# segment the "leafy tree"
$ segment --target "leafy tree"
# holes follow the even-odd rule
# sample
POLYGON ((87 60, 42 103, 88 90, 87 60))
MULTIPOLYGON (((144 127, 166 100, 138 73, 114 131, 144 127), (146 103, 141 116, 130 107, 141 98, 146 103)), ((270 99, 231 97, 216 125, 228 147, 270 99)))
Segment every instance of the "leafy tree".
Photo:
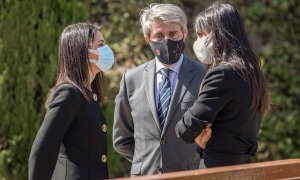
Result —
POLYGON ((236 3, 245 18, 245 22, 255 48, 262 62, 264 72, 269 81, 269 86, 273 103, 271 112, 265 120, 264 119, 259 141, 261 146, 257 159, 259 161, 293 158, 300 158, 300 142, 298 137, 300 137, 300 90, 299 86, 300 80, 299 74, 300 70, 300 57, 299 53, 300 49, 300 5, 299 1, 293 0, 288 1, 280 0, 277 1, 265 0, 255 2, 245 1, 236 3))
POLYGON ((69 24, 87 19, 88 15, 87 4, 74 0, 64 1, 66 0, 54 1, 49 0, 41 1, 37 0, 25 1, 0 0, 0 5, 0 97, 0 116, 1 120, 0 133, 0 178, 15 179, 27 179, 27 165, 30 149, 34 138, 45 114, 44 103, 46 95, 53 84, 56 71, 57 53, 58 38, 64 27, 69 24))
MULTIPOLYGON (((127 69, 136 66, 154 58, 152 51, 144 40, 139 21, 139 14, 141 9, 154 2, 172 3, 180 6, 186 13, 190 21, 189 26, 190 37, 186 42, 186 52, 190 57, 195 58, 191 46, 196 37, 193 31, 193 18, 213 1, 184 0, 146 1, 130 0, 126 1, 108 0, 92 0, 80 1, 72 0, 44 1, 34 0, 22 1, 0 0, 0 137, 0 179, 27 179, 27 164, 31 146, 45 114, 44 103, 49 88, 53 86, 56 71, 58 38, 66 25, 82 21, 99 22, 102 17, 106 16, 107 23, 101 30, 107 42, 115 51, 116 63, 113 69, 105 74, 108 101, 102 105, 109 127, 109 167, 111 177, 128 176, 130 164, 113 150, 111 140, 114 106, 114 99, 119 89, 119 84, 122 73, 127 69)), ((244 21, 249 38, 262 63, 262 68, 269 82, 269 87, 273 103, 271 113, 264 119, 259 140, 260 149, 256 157, 256 161, 262 161, 300 157, 300 125, 300 90, 299 86, 300 54, 300 4, 298 0, 262 0, 258 1, 240 0, 233 0, 228 3, 233 4, 239 11, 244 21)))

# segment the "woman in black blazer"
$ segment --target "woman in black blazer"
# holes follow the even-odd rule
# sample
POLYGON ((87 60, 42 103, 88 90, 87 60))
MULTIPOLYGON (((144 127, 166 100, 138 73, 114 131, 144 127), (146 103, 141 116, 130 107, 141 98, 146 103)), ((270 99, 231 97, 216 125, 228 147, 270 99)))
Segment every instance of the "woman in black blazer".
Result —
POLYGON ((47 111, 43 122, 33 143, 29 160, 29 180, 45 180, 52 179, 59 180, 63 179, 74 180, 101 179, 108 178, 107 153, 107 129, 106 122, 99 104, 103 99, 103 86, 100 71, 106 71, 113 65, 114 57, 112 50, 106 45, 104 45, 104 39, 98 28, 93 25, 85 23, 79 23, 66 27, 60 37, 59 43, 58 64, 58 70, 56 83, 50 92, 46 104, 47 111))
POLYGON ((262 118, 269 111, 270 103, 266 82, 260 69, 260 64, 259 60, 252 50, 249 43, 240 15, 234 7, 228 4, 218 3, 211 6, 199 14, 195 21, 195 27, 198 37, 194 44, 194 51, 199 61, 207 65, 207 74, 203 81, 199 97, 192 107, 190 107, 176 127, 177 134, 184 140, 189 143, 196 142, 200 147, 205 148, 201 153, 204 163, 200 165, 200 168, 207 167, 213 167, 249 163, 257 148, 257 140, 262 118), (208 127, 211 126, 211 132, 208 127))

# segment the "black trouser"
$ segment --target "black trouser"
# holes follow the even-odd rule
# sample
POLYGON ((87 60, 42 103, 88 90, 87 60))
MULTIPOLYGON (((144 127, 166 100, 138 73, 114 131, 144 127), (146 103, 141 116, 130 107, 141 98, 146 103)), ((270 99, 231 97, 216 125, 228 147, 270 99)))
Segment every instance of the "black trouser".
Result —
MULTIPOLYGON (((205 167, 199 167, 202 168, 208 168, 224 166, 235 165, 242 164, 251 163, 251 156, 249 155, 244 154, 232 155, 228 155, 220 153, 210 152, 203 151, 203 156, 201 160, 202 162, 204 159, 204 163, 205 167)), ((204 165, 201 162, 202 166, 204 165)))

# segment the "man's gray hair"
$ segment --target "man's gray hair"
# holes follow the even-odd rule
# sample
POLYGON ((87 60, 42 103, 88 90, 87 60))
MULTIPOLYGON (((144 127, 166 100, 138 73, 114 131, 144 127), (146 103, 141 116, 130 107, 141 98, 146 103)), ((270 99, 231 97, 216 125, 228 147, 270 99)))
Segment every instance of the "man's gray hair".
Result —
POLYGON ((144 36, 149 36, 150 34, 151 23, 156 21, 164 23, 176 23, 180 26, 183 33, 188 32, 187 29, 187 18, 185 14, 181 8, 175 5, 171 4, 162 4, 155 3, 151 4, 146 8, 141 11, 140 16, 140 21, 142 28, 144 36))

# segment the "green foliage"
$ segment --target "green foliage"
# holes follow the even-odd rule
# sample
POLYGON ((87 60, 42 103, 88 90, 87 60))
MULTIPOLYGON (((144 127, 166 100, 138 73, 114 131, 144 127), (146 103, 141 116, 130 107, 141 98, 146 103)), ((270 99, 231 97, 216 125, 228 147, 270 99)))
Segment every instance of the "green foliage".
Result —
POLYGON ((295 0, 286 1, 284 0, 273 1, 269 0, 263 0, 258 2, 249 2, 245 1, 236 3, 246 23, 246 27, 252 38, 250 38, 255 49, 262 61, 264 72, 269 81, 269 87, 272 99, 272 111, 265 120, 264 119, 259 141, 260 145, 260 150, 256 159, 260 161, 293 158, 300 158, 300 143, 299 139, 300 135, 300 90, 299 86, 300 82, 300 53, 300 2, 295 0))
POLYGON ((27 179, 27 163, 31 145, 43 118, 45 112, 44 107, 44 101, 49 89, 53 84, 56 69, 58 37, 65 26, 68 24, 86 19, 88 14, 87 6, 75 0, 45 1, 34 0, 28 1, 19 1, 1 0, 0 5, 1 18, 0 25, 0 69, 0 104, 1 102, 0 111, 1 122, 0 131, 0 177, 10 179, 27 179))
MULTIPOLYGON (((116 63, 113 70, 105 73, 107 94, 108 100, 102 107, 109 125, 109 137, 108 145, 110 177, 116 177, 127 176, 130 164, 113 150, 111 140, 114 105, 114 99, 119 89, 120 76, 125 70, 143 63, 154 57, 149 47, 144 40, 139 21, 139 14, 141 9, 154 2, 168 2, 176 4, 183 8, 189 19, 190 38, 186 41, 186 53, 194 58, 191 47, 195 37, 192 27, 192 19, 212 1, 182 0, 157 1, 153 0, 146 1, 131 0, 127 1, 105 0, 88 0, 84 1, 68 0, 60 0, 56 1, 48 0, 32 0, 24 1, 0 0, 0 136, 0 179, 27 179, 27 162, 33 140, 45 114, 44 103, 49 88, 53 86, 56 70, 58 37, 66 25, 81 21, 98 22, 103 16, 107 14, 107 24, 101 30, 108 43, 115 51, 116 63)), ((244 21, 249 38, 262 63, 263 70, 269 81, 269 87, 273 103, 272 110, 264 120, 259 139, 260 149, 256 158, 259 161, 300 157, 300 90, 299 86, 300 78, 298 74, 300 70, 300 5, 298 0, 262 0, 258 1, 234 0, 230 2, 239 10, 244 21)))

